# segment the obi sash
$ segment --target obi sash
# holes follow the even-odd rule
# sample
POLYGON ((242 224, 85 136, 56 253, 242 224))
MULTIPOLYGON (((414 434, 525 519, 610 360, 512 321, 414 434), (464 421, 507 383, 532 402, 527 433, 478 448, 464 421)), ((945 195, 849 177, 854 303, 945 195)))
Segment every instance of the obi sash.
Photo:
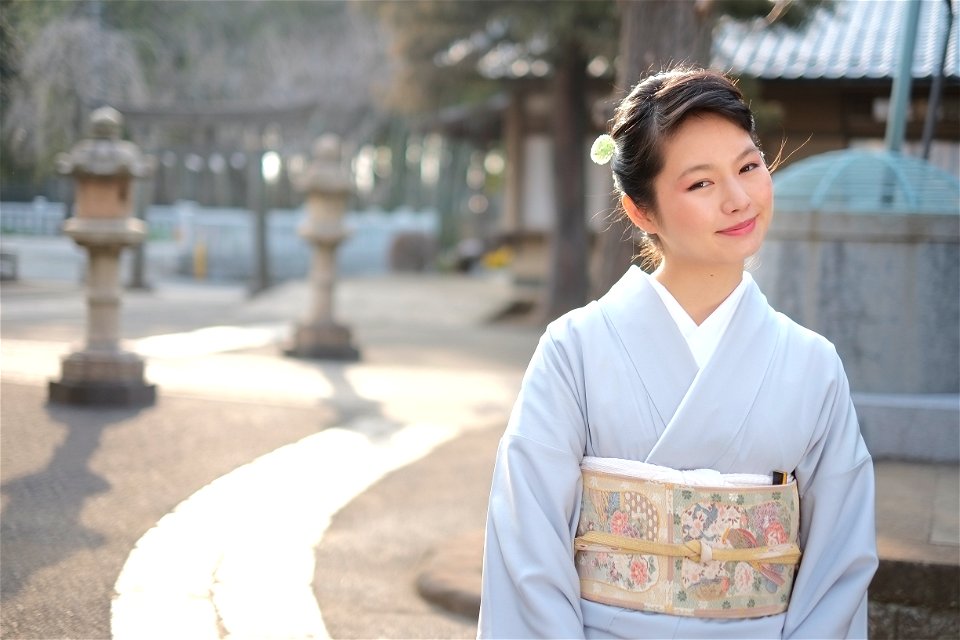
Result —
MULTIPOLYGON (((795 480, 779 485, 746 484, 709 486, 663 481, 663 474, 644 477, 590 463, 601 459, 587 457, 582 467, 583 495, 575 547, 575 559, 583 599, 642 611, 710 618, 749 618, 783 613, 787 608, 800 553, 798 544, 799 498, 795 480)), ((639 466, 665 470, 682 479, 685 473, 637 462, 639 466)), ((712 471, 718 479, 743 479, 743 475, 722 476, 712 471)))

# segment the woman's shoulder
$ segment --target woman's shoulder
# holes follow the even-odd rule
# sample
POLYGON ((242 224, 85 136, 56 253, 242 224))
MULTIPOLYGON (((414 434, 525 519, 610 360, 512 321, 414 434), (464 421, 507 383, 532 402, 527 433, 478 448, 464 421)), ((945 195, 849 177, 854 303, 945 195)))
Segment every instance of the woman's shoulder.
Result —
POLYGON ((558 336, 576 336, 587 332, 591 333, 606 326, 613 318, 642 311, 643 301, 638 294, 646 285, 647 275, 636 266, 632 266, 611 289, 598 299, 592 301, 581 307, 572 310, 560 316, 548 325, 548 332, 558 336))
POLYGON ((543 338, 549 340, 562 347, 578 347, 591 336, 595 334, 603 322, 603 314, 598 301, 594 300, 583 306, 567 312, 550 322, 546 327, 543 338))
POLYGON ((783 343, 786 349, 792 352, 801 353, 826 365, 831 364, 835 365, 840 363, 840 357, 835 346, 829 339, 813 330, 800 324, 782 312, 774 311, 774 317, 780 326, 783 343))

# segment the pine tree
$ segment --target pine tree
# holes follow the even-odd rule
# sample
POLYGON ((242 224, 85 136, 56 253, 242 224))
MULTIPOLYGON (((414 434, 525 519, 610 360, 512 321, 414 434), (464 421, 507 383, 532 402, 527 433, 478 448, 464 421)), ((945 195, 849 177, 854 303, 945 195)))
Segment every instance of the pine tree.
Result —
POLYGON ((408 109, 437 108, 444 105, 477 102, 497 91, 510 76, 496 67, 498 60, 507 68, 510 61, 536 61, 550 65, 547 76, 553 108, 554 176, 557 210, 551 242, 549 278, 543 316, 549 319, 584 303, 588 293, 588 239, 584 216, 584 143, 589 129, 588 62, 599 55, 611 60, 616 50, 618 28, 617 5, 611 1, 539 0, 516 0, 447 2, 426 0, 419 2, 383 2, 378 7, 381 18, 389 25, 400 67, 391 102, 408 109))

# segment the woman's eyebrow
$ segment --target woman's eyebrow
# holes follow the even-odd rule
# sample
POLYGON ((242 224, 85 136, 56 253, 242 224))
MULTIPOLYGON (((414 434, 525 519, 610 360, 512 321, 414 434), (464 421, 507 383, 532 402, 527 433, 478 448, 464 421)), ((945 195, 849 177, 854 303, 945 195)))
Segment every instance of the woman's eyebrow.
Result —
MULTIPOLYGON (((699 164, 687 168, 678 175, 678 180, 686 176, 687 174, 703 170, 708 170, 713 168, 713 165, 709 164, 699 164)), ((744 149, 734 160, 734 162, 738 162, 752 154, 759 151, 755 145, 752 144, 744 149)))

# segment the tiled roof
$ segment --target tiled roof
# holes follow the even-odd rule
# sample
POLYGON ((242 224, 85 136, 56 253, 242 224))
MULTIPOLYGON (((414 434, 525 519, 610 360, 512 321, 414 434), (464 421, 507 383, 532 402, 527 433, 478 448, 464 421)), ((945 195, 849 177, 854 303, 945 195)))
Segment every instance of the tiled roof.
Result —
MULTIPOLYGON (((761 21, 750 23, 725 20, 719 24, 714 36, 712 67, 737 74, 769 79, 893 78, 899 57, 900 37, 905 22, 908 0, 836 0, 832 10, 820 9, 810 22, 797 30, 779 25, 768 26, 761 21)), ((931 77, 937 73, 948 12, 945 0, 921 0, 913 73, 915 78, 931 77)), ((955 6, 946 66, 946 76, 956 78, 958 73, 958 15, 960 8, 955 6)))

